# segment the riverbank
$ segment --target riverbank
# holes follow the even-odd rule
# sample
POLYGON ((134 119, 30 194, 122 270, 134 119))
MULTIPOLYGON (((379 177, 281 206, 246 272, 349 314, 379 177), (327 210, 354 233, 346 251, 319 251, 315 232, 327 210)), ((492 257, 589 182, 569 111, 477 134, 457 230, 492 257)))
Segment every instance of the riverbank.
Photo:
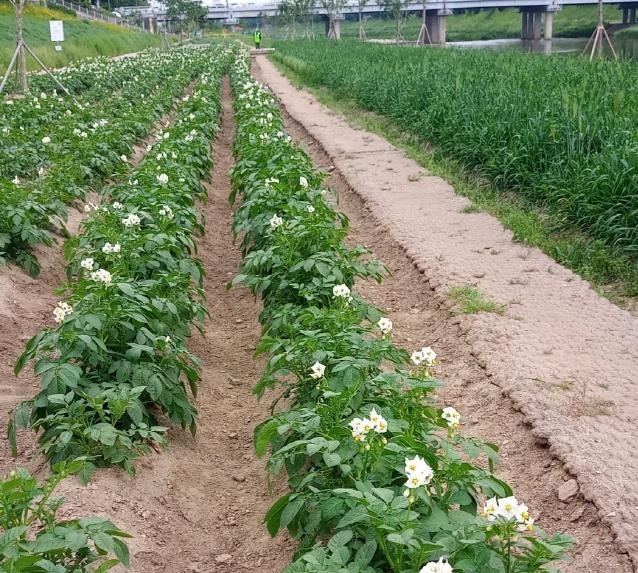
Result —
MULTIPOLYGON (((54 68, 65 66, 71 61, 86 57, 99 56, 112 56, 139 51, 146 48, 161 45, 162 40, 160 36, 148 33, 137 32, 115 25, 81 20, 65 12, 28 4, 25 9, 24 24, 24 33, 25 41, 46 66, 54 68), (63 20, 65 40, 61 43, 62 51, 56 51, 54 43, 50 41, 49 20, 63 20)), ((5 1, 0 1, 0 75, 9 64, 15 48, 15 19, 11 5, 5 1)), ((27 62, 29 69, 36 70, 40 66, 28 55, 27 62)))

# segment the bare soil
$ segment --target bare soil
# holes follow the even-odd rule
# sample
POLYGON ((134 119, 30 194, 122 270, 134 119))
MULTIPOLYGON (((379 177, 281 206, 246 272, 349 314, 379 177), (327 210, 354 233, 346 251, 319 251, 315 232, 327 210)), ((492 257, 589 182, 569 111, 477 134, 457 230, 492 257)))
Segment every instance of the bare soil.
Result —
MULTIPOLYGON (((627 540, 634 534, 630 512, 638 509, 635 485, 626 477, 635 463, 635 399, 629 386, 635 371, 637 330, 618 309, 586 298, 594 295, 584 283, 539 254, 516 245, 488 216, 459 214, 465 201, 454 196, 451 190, 374 136, 355 130, 284 80, 263 57, 258 57, 260 78, 269 83, 291 115, 286 117, 289 133, 307 149, 317 164, 332 170, 328 183, 339 191, 340 207, 352 220, 352 242, 368 246, 393 272, 381 285, 363 283, 356 290, 386 311, 394 323, 395 340, 409 349, 431 344, 441 358, 436 373, 446 384, 438 393, 442 402, 456 407, 464 414, 464 432, 501 445, 500 476, 510 481, 542 528, 571 533, 578 543, 564 569, 567 573, 603 571, 624 573, 632 570, 627 540), (509 305, 505 315, 459 316, 445 291, 449 285, 473 281, 490 298, 509 305), (565 502, 558 501, 557 487, 575 475, 582 492, 565 502), (613 394, 615 405, 601 412, 598 390, 613 394), (608 337, 609 330, 625 340, 625 354, 608 337), (627 529, 615 527, 628 519, 627 529), (586 463, 592 476, 583 476, 586 463), (592 303, 596 321, 589 316, 592 303), (511 276, 525 282, 510 283, 511 276), (585 393, 582 380, 589 380, 585 393), (604 485, 603 496, 595 494, 604 485)), ((130 533, 134 573, 281 571, 291 559, 295 545, 283 535, 271 540, 262 523, 264 513, 283 491, 277 482, 269 488, 262 460, 256 460, 252 451, 252 428, 267 416, 267 398, 260 405, 249 391, 262 369, 250 356, 259 338, 258 303, 245 290, 224 288, 241 261, 230 232, 231 213, 227 202, 234 126, 228 83, 224 83, 222 128, 215 144, 215 164, 204 209, 207 233, 199 242, 199 255, 207 271, 206 291, 212 318, 206 323, 203 337, 195 334, 189 347, 203 360, 203 378, 198 401, 200 429, 195 439, 177 429, 171 432, 169 451, 142 459, 135 479, 114 470, 99 471, 88 489, 68 479, 66 515, 104 514, 130 533)), ((0 270, 0 427, 14 403, 37 392, 37 381, 26 372, 18 381, 10 372, 27 339, 48 323, 57 299, 51 291, 63 280, 64 264, 58 247, 42 250, 43 274, 35 281, 13 267, 0 270)), ((21 433, 18 464, 45 474, 45 465, 35 452, 33 435, 21 433)), ((0 473, 13 467, 5 442, 0 439, 0 473)))

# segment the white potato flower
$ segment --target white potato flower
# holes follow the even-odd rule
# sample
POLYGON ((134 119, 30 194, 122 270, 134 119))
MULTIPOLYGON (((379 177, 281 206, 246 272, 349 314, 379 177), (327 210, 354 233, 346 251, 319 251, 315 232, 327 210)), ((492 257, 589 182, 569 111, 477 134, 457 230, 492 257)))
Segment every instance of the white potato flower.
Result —
POLYGON ((426 461, 418 455, 411 459, 405 458, 405 472, 408 479, 404 485, 409 489, 414 489, 429 484, 433 476, 433 470, 426 461))
POLYGON ((430 367, 434 365, 436 361, 437 354, 429 347, 424 347, 420 350, 414 351, 411 356, 411 361, 417 366, 424 362, 426 366, 430 367))
POLYGON ((367 433, 365 430, 367 423, 371 423, 369 420, 356 417, 348 424, 351 429, 353 439, 357 442, 361 442, 365 441, 365 437, 367 433))
POLYGON ((167 184, 169 180, 168 175, 167 175, 164 173, 163 173, 157 176, 157 178, 158 182, 162 185, 166 185, 167 184))
POLYGON ((120 210, 124 207, 123 206, 120 202, 115 201, 117 202, 114 202, 110 205, 116 210, 120 210))
POLYGON ((348 286, 344 284, 339 284, 341 285, 337 285, 333 286, 333 296, 337 298, 341 297, 343 298, 347 298, 349 297, 351 292, 348 286))
POLYGON ((431 366, 435 363, 437 355, 432 349, 432 348, 428 346, 429 347, 423 347, 421 351, 422 353, 423 359, 427 366, 431 366))
POLYGON ((127 217, 122 219, 122 223, 123 223, 125 227, 139 226, 141 222, 141 221, 140 217, 136 214, 132 213, 130 213, 127 217))
POLYGON ((95 263, 93 258, 85 258, 80 262, 80 266, 85 269, 89 270, 93 270, 94 266, 95 263))
POLYGON ((275 229, 276 228, 283 224, 283 219, 276 214, 274 214, 272 218, 269 220, 271 228, 275 229))
POLYGON ((494 497, 487 500, 480 515, 490 521, 502 520, 516 523, 518 532, 530 531, 533 530, 534 519, 530 518, 528 508, 525 504, 521 503, 513 496, 498 499, 494 497))
POLYGON ((62 301, 58 303, 53 311, 54 318, 57 324, 61 322, 69 315, 73 312, 73 308, 65 302, 62 301))
POLYGON ((392 330, 393 326, 392 322, 389 318, 385 317, 381 317, 377 323, 378 328, 379 328, 384 335, 389 334, 392 330))
POLYGON ((169 219, 173 219, 174 215, 174 214, 170 206, 165 205, 164 204, 160 210, 159 209, 159 214, 168 218, 169 219))
POLYGON ((451 407, 444 407, 442 413, 442 418, 447 421, 449 427, 454 428, 458 427, 460 423, 460 414, 455 408, 451 407))
POLYGON ((320 378, 324 375, 325 369, 325 365, 317 361, 316 361, 311 368, 311 375, 310 373, 311 378, 315 379, 319 379, 320 378))
POLYGON ((418 573, 453 573, 453 569, 451 565, 441 557, 437 562, 430 562, 425 565, 418 573))
POLYGON ((128 159, 126 155, 121 155, 120 157, 121 161, 126 162, 128 162, 128 159))
POLYGON ((411 356, 411 361, 417 366, 419 366, 423 360, 423 357, 421 351, 414 351, 411 356))
POLYGON ((310 213, 314 213, 315 211, 315 207, 311 205, 308 205, 307 207, 307 211, 310 213))
POLYGON ((12 182, 14 185, 18 185, 20 184, 20 180, 16 174, 12 180, 12 182))
POLYGON ((105 284, 109 284, 112 280, 112 276, 110 272, 109 272, 104 269, 99 269, 91 273, 91 279, 96 282, 100 282, 105 284))
POLYGON ((51 143, 51 138, 48 136, 46 136, 42 138, 42 143, 45 145, 49 145, 47 144, 51 143))
POLYGON ((121 249, 121 245, 118 243, 112 244, 108 242, 102 247, 102 252, 106 254, 120 253, 121 249))
POLYGON ((373 408, 369 414, 369 418, 373 425, 373 430, 378 433, 385 433, 388 427, 387 422, 383 416, 376 412, 376 409, 373 408))
POLYGON ((308 181, 305 177, 301 176, 299 179, 299 183, 301 187, 308 188, 308 181))

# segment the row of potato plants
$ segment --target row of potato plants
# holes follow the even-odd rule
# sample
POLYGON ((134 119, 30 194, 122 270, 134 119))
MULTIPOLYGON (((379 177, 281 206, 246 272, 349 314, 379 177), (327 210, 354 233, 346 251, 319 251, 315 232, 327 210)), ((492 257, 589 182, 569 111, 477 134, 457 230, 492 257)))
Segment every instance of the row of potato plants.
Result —
POLYGON ((255 429, 255 449, 260 456, 270 450, 268 470, 286 474, 289 490, 266 513, 265 523, 272 536, 285 529, 301 544, 288 573, 461 572, 500 573, 551 571, 550 563, 562 557, 570 546, 571 538, 560 534, 550 536, 536 526, 528 508, 514 497, 510 486, 492 473, 498 447, 460 434, 461 415, 452 407, 439 408, 432 394, 438 383, 430 376, 437 357, 429 346, 409 352, 392 343, 392 320, 356 294, 356 279, 380 280, 386 271, 363 247, 347 247, 348 218, 336 209, 322 183, 323 174, 313 168, 310 158, 286 135, 280 112, 271 94, 250 76, 248 58, 241 53, 231 71, 237 121, 231 203, 241 197, 232 228, 240 238, 244 261, 232 284, 241 284, 262 297, 264 308, 260 316, 264 331, 256 352, 269 356, 264 372, 253 391, 260 397, 268 390, 276 391, 271 417, 255 429))
POLYGON ((134 473, 133 460, 154 445, 165 445, 167 428, 162 422, 169 421, 196 432, 196 411, 188 394, 196 395, 199 378, 199 362, 184 345, 193 325, 197 327, 207 314, 202 287, 203 269, 195 254, 194 234, 204 230, 194 202, 206 198, 201 182, 211 169, 210 143, 218 128, 220 80, 229 57, 226 52, 197 51, 207 72, 202 75, 192 93, 182 98, 172 127, 158 133, 143 162, 131 172, 128 181, 112 185, 105 192, 102 205, 86 205, 88 213, 77 238, 68 241, 64 249, 69 260, 67 295, 52 312, 57 326, 43 329, 27 343, 26 349, 14 367, 17 375, 31 359, 42 384, 39 394, 17 407, 9 431, 15 449, 15 427, 29 427, 38 432, 39 447, 52 463, 84 457, 90 462, 84 465, 81 479, 88 480, 95 466, 116 465, 134 473))
POLYGON ((140 67, 138 74, 123 85, 115 97, 108 97, 99 105, 84 105, 74 106, 66 99, 70 109, 51 131, 51 135, 33 139, 31 133, 19 131, 21 138, 10 132, 4 145, 5 151, 13 145, 13 152, 5 154, 14 158, 6 163, 19 170, 21 165, 29 165, 28 170, 35 170, 39 175, 30 181, 23 181, 16 175, 14 179, 0 178, 0 263, 12 260, 23 266, 32 275, 38 275, 39 265, 32 251, 38 243, 51 244, 55 221, 64 221, 66 217, 66 204, 84 197, 91 187, 96 191, 106 178, 120 175, 128 169, 134 143, 149 133, 152 127, 170 107, 175 99, 206 65, 206 60, 197 53, 176 52, 149 60, 145 57, 136 61, 140 67))
MULTIPOLYGON (((26 97, 7 96, 0 104, 0 133, 4 136, 0 141, 0 148, 5 154, 8 141, 5 135, 15 136, 17 131, 28 132, 38 139, 48 134, 40 132, 45 128, 51 129, 51 125, 68 115, 73 108, 99 105, 103 101, 113 97, 115 93, 130 81, 136 81, 139 74, 146 66, 155 67, 159 53, 154 50, 149 50, 134 57, 118 59, 102 59, 79 61, 73 68, 52 72, 55 76, 66 77, 72 82, 75 76, 84 80, 81 85, 82 89, 77 89, 67 94, 59 86, 51 84, 32 85, 31 95, 26 97)), ((38 75, 32 74, 31 84, 38 75)), ((10 175, 22 175, 11 171, 10 175)))
POLYGON ((638 185, 638 138, 635 126, 638 119, 637 70, 632 62, 588 61, 583 58, 544 57, 518 53, 497 53, 481 50, 404 50, 358 42, 297 42, 278 43, 276 57, 286 59, 306 83, 320 85, 392 120, 399 128, 437 146, 440 151, 490 179, 496 189, 505 193, 513 192, 532 205, 553 211, 568 230, 575 227, 634 258, 638 252, 638 196, 634 191, 638 185))

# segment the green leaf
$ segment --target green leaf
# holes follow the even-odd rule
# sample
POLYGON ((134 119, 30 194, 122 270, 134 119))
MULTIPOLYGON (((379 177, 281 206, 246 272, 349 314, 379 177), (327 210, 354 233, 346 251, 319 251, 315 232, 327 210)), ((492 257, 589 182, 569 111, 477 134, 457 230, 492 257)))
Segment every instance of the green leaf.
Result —
POLYGON ((163 390, 162 382, 160 378, 157 374, 153 374, 148 380, 146 384, 147 390, 150 396, 153 401, 157 401, 162 394, 163 390))
POLYGON ((305 504, 305 499, 301 498, 297 498, 288 503, 281 513, 280 522, 280 527, 283 528, 287 527, 294 519, 299 512, 305 504))
POLYGON ((107 571, 120 564, 120 561, 117 559, 112 559, 104 562, 97 568, 95 569, 93 573, 104 573, 107 571))
POLYGON ((287 505, 291 494, 284 495, 274 503, 265 515, 264 522, 271 537, 275 537, 280 529, 281 516, 284 509, 287 505))
POLYGON ((358 549, 355 555, 354 561, 361 565, 368 565, 373 558, 377 550, 377 543, 375 539, 370 539, 363 545, 358 549))
POLYGON ((278 422, 275 420, 268 420, 255 428, 254 435, 254 448, 257 456, 262 457, 266 452, 268 447, 272 441, 278 434, 278 422))
POLYGON ((324 452, 323 457, 324 462, 327 467, 333 467, 341 463, 341 456, 335 453, 324 452))
POLYGON ((349 530, 342 530, 337 533, 328 541, 327 546, 332 552, 336 551, 337 547, 344 546, 353 538, 353 531, 348 529, 349 530))
POLYGON ((133 297, 135 296, 135 291, 131 285, 127 283, 117 283, 117 286, 119 290, 123 293, 128 296, 133 297))
POLYGON ((383 500, 386 504, 390 504, 396 496, 394 491, 390 489, 386 488, 379 488, 373 487, 372 492, 378 497, 383 500))
POLYGON ((352 509, 345 514, 337 524, 337 529, 343 529, 352 524, 369 520, 369 516, 365 509, 361 507, 357 506, 352 509))

